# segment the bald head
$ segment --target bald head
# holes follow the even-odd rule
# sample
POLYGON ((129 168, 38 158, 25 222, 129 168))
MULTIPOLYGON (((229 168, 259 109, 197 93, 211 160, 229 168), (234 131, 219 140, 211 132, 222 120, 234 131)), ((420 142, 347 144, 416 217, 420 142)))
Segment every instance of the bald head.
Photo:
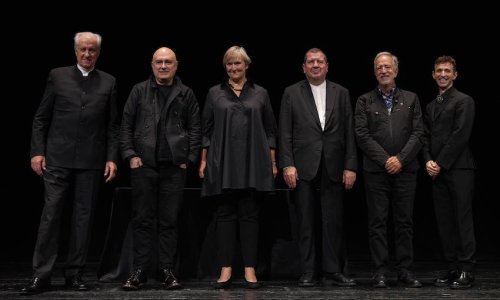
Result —
POLYGON ((177 69, 178 63, 176 56, 173 50, 169 48, 165 47, 161 47, 154 52, 151 65, 156 81, 159 85, 172 85, 177 69))

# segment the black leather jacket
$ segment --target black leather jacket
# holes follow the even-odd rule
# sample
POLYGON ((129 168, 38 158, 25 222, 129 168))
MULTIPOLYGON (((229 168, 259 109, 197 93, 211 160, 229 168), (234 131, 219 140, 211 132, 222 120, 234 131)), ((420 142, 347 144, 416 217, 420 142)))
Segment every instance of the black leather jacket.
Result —
MULTIPOLYGON (((144 163, 155 168, 156 162, 157 125, 160 119, 160 106, 158 102, 158 87, 153 76, 150 79, 135 85, 130 93, 124 108, 120 136, 120 148, 122 156, 125 159, 136 156, 140 157, 144 163)), ((166 104, 165 110, 168 115, 166 129, 167 139, 172 153, 174 165, 191 162, 195 163, 199 156, 201 142, 199 108, 197 100, 191 88, 184 86, 179 78, 175 77, 171 92, 166 104)))

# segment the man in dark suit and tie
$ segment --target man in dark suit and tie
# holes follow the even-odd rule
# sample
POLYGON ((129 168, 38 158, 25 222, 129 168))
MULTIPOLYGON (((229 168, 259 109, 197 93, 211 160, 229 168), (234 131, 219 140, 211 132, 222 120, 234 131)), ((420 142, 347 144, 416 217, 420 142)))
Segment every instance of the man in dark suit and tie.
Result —
POLYGON ((66 286, 71 289, 82 291, 89 289, 82 279, 82 270, 85 264, 91 227, 92 213, 103 176, 107 183, 114 178, 117 172, 119 120, 117 111, 115 77, 94 68, 100 53, 102 39, 100 35, 89 32, 80 32, 74 36, 74 46, 77 65, 53 69, 49 74, 44 94, 33 121, 31 144, 31 167, 36 174, 43 177, 45 189, 45 202, 38 231, 38 235, 33 257, 33 279, 21 290, 21 294, 38 294, 50 287, 52 271, 57 257, 61 218, 64 203, 70 196, 73 200, 73 209, 67 259, 65 268, 66 286))
POLYGON ((369 230, 369 243, 373 261, 376 269, 373 278, 373 286, 379 288, 387 287, 387 274, 389 270, 389 256, 387 236, 387 218, 392 205, 395 231, 396 265, 399 283, 408 287, 419 288, 421 284, 409 269, 413 262, 413 210, 418 166, 417 155, 422 147, 423 126, 421 108, 418 98, 415 93, 397 88, 395 80, 398 74, 398 58, 389 52, 381 52, 376 55, 374 62, 374 72, 379 85, 373 90, 359 97, 357 101, 355 112, 355 131, 358 144, 363 153, 363 171, 367 203, 369 230))
POLYGON ((448 285, 452 288, 459 289, 471 287, 474 281, 472 273, 474 266, 475 241, 472 210, 472 202, 474 195, 474 176, 475 162, 470 148, 468 144, 473 127, 475 112, 475 106, 473 98, 459 91, 452 85, 458 75, 455 60, 449 56, 441 56, 436 59, 432 75, 439 88, 439 96, 427 105, 425 116, 425 135, 423 153, 427 173, 432 177, 435 211, 445 259, 450 268, 434 281, 435 286, 444 286, 448 285))
POLYGON ((295 189, 294 196, 299 225, 299 249, 303 274, 299 280, 299 287, 315 286, 316 268, 314 198, 316 187, 320 187, 320 196, 322 228, 322 264, 326 277, 339 286, 353 286, 357 283, 343 273, 346 260, 343 233, 343 198, 344 189, 351 189, 356 179, 357 157, 353 125, 352 108, 348 90, 333 82, 326 80, 328 69, 328 62, 325 53, 319 49, 313 48, 306 52, 302 68, 307 79, 286 88, 282 98, 279 124, 280 142, 279 162, 283 170, 284 179, 289 188, 295 189))

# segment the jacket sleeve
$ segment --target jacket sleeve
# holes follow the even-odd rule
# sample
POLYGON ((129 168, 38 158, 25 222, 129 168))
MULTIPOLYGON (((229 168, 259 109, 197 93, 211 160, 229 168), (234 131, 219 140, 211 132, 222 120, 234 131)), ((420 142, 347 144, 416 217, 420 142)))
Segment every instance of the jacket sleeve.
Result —
POLYGON ((192 90, 189 89, 187 97, 188 109, 187 120, 187 132, 189 144, 189 151, 188 158, 193 164, 197 161, 199 157, 201 144, 201 128, 199 110, 199 106, 196 98, 192 90))
POLYGON ((266 91, 265 96, 265 103, 263 121, 264 119, 264 126, 266 133, 267 138, 270 148, 276 148, 276 135, 277 129, 276 122, 273 111, 271 103, 269 96, 269 95, 266 91))
POLYGON ((211 138, 213 133, 214 127, 214 108, 213 106, 214 96, 211 90, 210 90, 207 95, 203 110, 202 117, 202 147, 205 148, 209 147, 211 142, 211 138))
POLYGON ((117 97, 116 80, 114 80, 113 83, 109 101, 108 113, 107 136, 107 161, 112 161, 117 163, 119 159, 119 144, 120 124, 120 120, 118 110, 117 97))
POLYGON ((356 105, 354 123, 355 121, 355 133, 358 144, 365 156, 382 167, 384 167, 389 155, 383 148, 372 136, 370 132, 369 126, 367 106, 369 105, 368 101, 372 101, 367 97, 362 96, 358 98, 356 105))
POLYGON ((356 146, 354 129, 353 114, 352 110, 351 99, 348 91, 345 99, 344 112, 344 132, 345 148, 344 169, 355 171, 357 171, 358 167, 357 149, 356 146))
POLYGON ((53 72, 51 71, 48 77, 45 90, 41 101, 33 120, 32 129, 31 143, 31 147, 30 156, 33 157, 39 155, 45 155, 47 138, 49 128, 51 123, 54 106, 54 87, 53 72))
POLYGON ((421 159, 423 164, 425 165, 428 161, 433 160, 433 158, 431 154, 430 145, 431 120, 430 109, 430 105, 429 103, 426 107, 424 117, 424 132, 422 142, 421 159))
POLYGON ((139 101, 140 94, 137 84, 131 91, 124 107, 122 121, 120 129, 120 149, 123 159, 133 156, 139 156, 136 149, 134 147, 133 139, 135 130, 136 118, 138 113, 137 108, 139 101))
POLYGON ((283 167, 294 166, 293 147, 292 137, 293 125, 293 113, 292 98, 289 87, 284 92, 281 102, 280 114, 279 119, 279 166, 283 168, 283 167))
POLYGON ((475 113, 475 106, 473 98, 469 96, 456 103, 455 112, 455 119, 452 132, 443 148, 441 150, 435 161, 442 167, 449 170, 468 143, 472 132, 475 113))
POLYGON ((415 95, 411 133, 405 145, 402 149, 396 156, 402 164, 403 166, 407 165, 413 161, 417 156, 422 146, 422 141, 424 132, 421 107, 418 97, 415 95))

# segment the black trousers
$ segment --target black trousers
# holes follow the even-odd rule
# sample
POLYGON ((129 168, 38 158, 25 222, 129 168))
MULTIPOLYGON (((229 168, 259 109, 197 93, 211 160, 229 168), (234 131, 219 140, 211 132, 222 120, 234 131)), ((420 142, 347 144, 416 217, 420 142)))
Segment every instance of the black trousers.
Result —
POLYGON ((474 170, 466 169, 452 169, 454 170, 443 171, 433 182, 433 194, 436 217, 445 260, 450 264, 450 269, 458 269, 470 272, 474 269, 475 261, 474 256, 476 247, 473 222, 472 201, 474 194, 474 170))
POLYGON ((387 221, 390 205, 392 205, 393 219, 395 230, 396 267, 399 272, 405 272, 413 264, 413 212, 416 183, 416 173, 410 172, 402 172, 396 175, 392 175, 385 173, 376 173, 364 172, 366 197, 367 201, 369 233, 369 243, 373 262, 377 272, 384 273, 388 271, 389 259, 389 254, 387 238, 387 221))
POLYGON ((147 269, 149 265, 152 246, 153 244, 153 226, 158 226, 158 232, 159 240, 158 245, 159 268, 172 268, 177 248, 178 232, 178 217, 182 202, 186 173, 186 169, 182 169, 178 165, 168 164, 163 164, 158 167, 154 168, 144 165, 139 168, 131 169, 132 207, 132 219, 134 258, 134 269, 142 268, 147 269))
POLYGON ((257 263, 258 237, 259 231, 259 207, 258 202, 253 191, 249 190, 233 190, 222 195, 217 199, 216 216, 216 232, 218 247, 218 260, 221 267, 228 267, 232 266, 237 234, 237 228, 239 224, 239 233, 244 267, 255 267, 257 263))
POLYGON ((43 278, 50 279, 57 257, 62 214, 65 201, 73 195, 73 207, 67 259, 65 269, 65 276, 73 276, 82 271, 86 260, 91 233, 92 215, 97 197, 98 197, 100 184, 103 179, 103 170, 72 169, 48 166, 43 175, 45 191, 45 202, 41 217, 36 244, 33 257, 33 276, 43 278), (70 193, 73 186, 73 194, 70 193))
POLYGON ((299 226, 299 249, 301 260, 301 267, 303 272, 312 273, 316 273, 316 259, 315 220, 315 192, 319 182, 320 195, 322 234, 322 263, 323 271, 330 273, 344 271, 346 258, 343 228, 343 211, 344 189, 342 182, 334 182, 328 176, 326 167, 322 166, 315 179, 311 181, 300 180, 300 173, 298 182, 294 194, 294 198, 299 226))

